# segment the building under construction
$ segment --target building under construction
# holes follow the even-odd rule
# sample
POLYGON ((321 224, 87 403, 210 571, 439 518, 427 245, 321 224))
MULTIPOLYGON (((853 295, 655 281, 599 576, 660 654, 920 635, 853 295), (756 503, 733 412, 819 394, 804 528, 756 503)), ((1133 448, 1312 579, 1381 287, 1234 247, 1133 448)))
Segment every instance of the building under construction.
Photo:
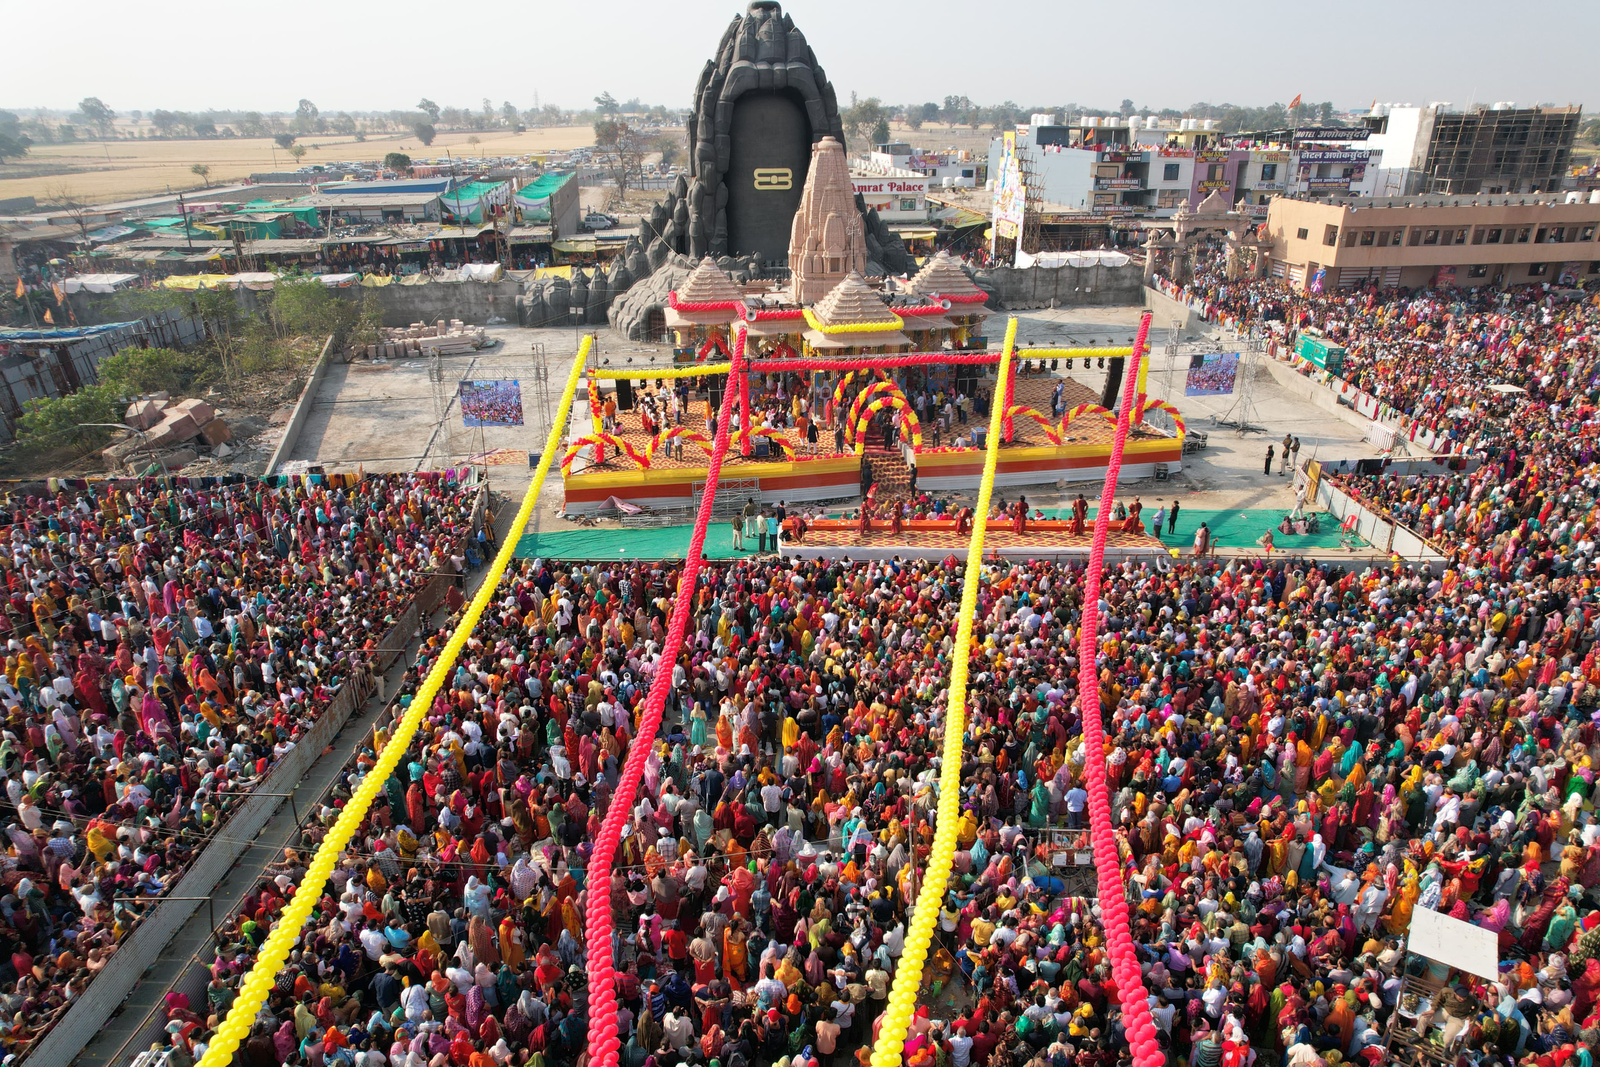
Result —
POLYGON ((1433 116, 1431 135, 1427 138, 1425 159, 1414 192, 1455 194, 1552 192, 1558 190, 1567 168, 1580 120, 1580 106, 1513 108, 1480 107, 1464 112, 1437 111, 1433 116))

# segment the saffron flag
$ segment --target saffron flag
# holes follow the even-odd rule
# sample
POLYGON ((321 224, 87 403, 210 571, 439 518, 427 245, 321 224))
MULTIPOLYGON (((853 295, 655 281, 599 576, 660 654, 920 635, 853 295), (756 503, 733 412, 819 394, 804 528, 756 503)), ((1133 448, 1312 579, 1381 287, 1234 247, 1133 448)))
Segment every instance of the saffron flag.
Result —
POLYGON ((1291 110, 1297 107, 1301 104, 1303 94, 1297 94, 1287 107, 1291 110))
POLYGON ((43 317, 43 321, 48 324, 54 325, 53 317, 50 310, 46 309, 43 317))
POLYGON ((25 295, 25 288, 22 280, 19 276, 17 283, 16 292, 16 297, 21 300, 25 295))

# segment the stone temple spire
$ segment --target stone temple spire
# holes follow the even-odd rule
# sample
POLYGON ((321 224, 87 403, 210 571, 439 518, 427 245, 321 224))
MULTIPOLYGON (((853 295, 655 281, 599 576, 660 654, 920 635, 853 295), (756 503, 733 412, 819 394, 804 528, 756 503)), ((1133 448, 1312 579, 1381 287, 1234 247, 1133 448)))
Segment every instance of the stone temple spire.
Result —
POLYGON ((791 296, 796 302, 809 305, 819 300, 852 272, 865 273, 867 260, 867 244, 862 219, 855 206, 852 186, 842 143, 830 135, 815 143, 800 204, 793 220, 789 250, 789 264, 791 271, 791 296))

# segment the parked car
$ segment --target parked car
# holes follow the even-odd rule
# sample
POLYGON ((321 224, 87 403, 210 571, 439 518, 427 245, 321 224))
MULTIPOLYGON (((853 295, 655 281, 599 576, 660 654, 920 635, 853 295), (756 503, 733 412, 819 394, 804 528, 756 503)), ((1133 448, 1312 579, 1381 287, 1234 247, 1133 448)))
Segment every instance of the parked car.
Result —
POLYGON ((617 225, 617 220, 608 215, 597 212, 591 212, 584 217, 584 225, 591 230, 603 230, 612 228, 617 225))

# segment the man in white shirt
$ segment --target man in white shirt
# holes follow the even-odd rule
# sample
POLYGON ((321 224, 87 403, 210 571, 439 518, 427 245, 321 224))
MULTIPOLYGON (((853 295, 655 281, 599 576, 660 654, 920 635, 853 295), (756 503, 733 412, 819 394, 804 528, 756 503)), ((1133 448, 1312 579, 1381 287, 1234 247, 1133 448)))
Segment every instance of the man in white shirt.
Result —
POLYGON ((950 1050, 952 1067, 970 1067, 973 1039, 967 1034, 966 1029, 967 1023, 958 1024, 948 1040, 950 1050))
POLYGON ((770 782, 760 790, 764 810, 770 825, 778 825, 780 821, 779 814, 784 807, 782 787, 775 782, 770 782))
POLYGON ((387 939, 374 920, 368 920, 358 937, 370 961, 376 962, 388 949, 387 939))
POLYGON ((1086 807, 1087 793, 1080 785, 1074 785, 1066 794, 1065 798, 1068 817, 1068 827, 1072 829, 1081 828, 1083 814, 1086 807))

